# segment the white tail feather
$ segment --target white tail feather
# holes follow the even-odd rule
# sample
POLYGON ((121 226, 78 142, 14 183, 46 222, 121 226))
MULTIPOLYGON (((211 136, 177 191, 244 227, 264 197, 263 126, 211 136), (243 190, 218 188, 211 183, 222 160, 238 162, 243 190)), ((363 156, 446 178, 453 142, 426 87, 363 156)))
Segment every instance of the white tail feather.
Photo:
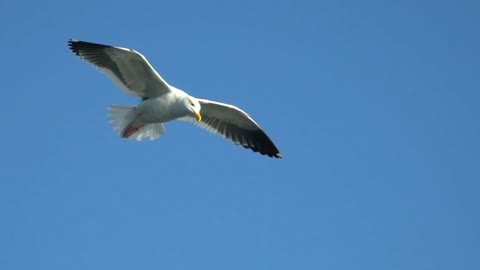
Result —
MULTIPOLYGON (((120 137, 124 137, 123 134, 126 128, 131 124, 136 121, 138 116, 134 106, 120 105, 110 105, 108 108, 108 118, 114 130, 120 137)), ((150 138, 150 140, 154 140, 158 138, 165 133, 164 125, 161 123, 152 123, 143 125, 137 132, 125 139, 136 139, 140 142, 146 138, 150 138)))
POLYGON ((147 124, 144 126, 137 132, 134 135, 138 141, 142 141, 144 139, 149 137, 150 140, 154 140, 158 138, 162 135, 165 134, 165 129, 163 124, 161 123, 149 123, 151 124, 147 124))
POLYGON ((122 137, 124 129, 131 123, 136 120, 137 116, 135 112, 134 106, 118 105, 110 105, 108 108, 108 118, 114 130, 118 135, 122 137))

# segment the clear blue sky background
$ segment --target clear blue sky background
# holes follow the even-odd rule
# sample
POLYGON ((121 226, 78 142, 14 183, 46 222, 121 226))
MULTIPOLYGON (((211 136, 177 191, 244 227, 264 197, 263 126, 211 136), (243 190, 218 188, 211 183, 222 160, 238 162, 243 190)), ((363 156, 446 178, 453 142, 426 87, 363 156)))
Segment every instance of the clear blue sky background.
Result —
POLYGON ((0 1, 1 72, 0 199, 0 270, 35 269, 239 269, 384 269, 480 269, 480 130, 479 1, 105 1, 87 0, 81 1, 0 1), (232 144, 187 123, 168 123, 166 136, 154 142, 126 142, 116 136, 105 117, 108 104, 135 104, 136 100, 123 94, 104 76, 75 57, 66 47, 69 38, 134 48, 144 54, 167 81, 193 95, 236 104, 248 112, 264 128, 285 156, 282 160, 270 159, 232 144))

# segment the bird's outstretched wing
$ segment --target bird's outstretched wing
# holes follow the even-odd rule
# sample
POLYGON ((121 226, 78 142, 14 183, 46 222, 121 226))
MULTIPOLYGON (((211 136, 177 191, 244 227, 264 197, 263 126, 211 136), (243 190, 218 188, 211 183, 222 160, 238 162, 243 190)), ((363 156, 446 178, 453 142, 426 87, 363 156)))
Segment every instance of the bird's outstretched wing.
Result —
POLYGON ((90 64, 91 64, 104 73, 121 89, 129 95, 140 97, 144 99, 158 96, 171 91, 170 87, 167 82, 163 79, 149 63, 145 57, 141 54, 132 49, 111 46, 75 40, 69 40, 68 44, 71 50, 80 58, 90 64))
POLYGON ((198 99, 201 105, 201 109, 202 121, 196 121, 196 119, 189 117, 183 120, 189 121, 206 130, 219 135, 232 142, 259 153, 271 157, 280 158, 282 157, 279 151, 272 141, 260 127, 247 113, 232 105, 203 99, 198 99))

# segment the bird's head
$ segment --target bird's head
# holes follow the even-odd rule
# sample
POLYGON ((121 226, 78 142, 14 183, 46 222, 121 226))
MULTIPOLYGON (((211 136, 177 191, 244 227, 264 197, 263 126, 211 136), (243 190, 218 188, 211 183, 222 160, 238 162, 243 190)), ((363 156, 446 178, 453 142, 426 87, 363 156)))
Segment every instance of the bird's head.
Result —
POLYGON ((197 119, 197 121, 201 121, 202 119, 202 117, 200 113, 201 107, 201 106, 199 102, 196 98, 190 96, 186 98, 185 99, 184 101, 187 108, 188 108, 191 113, 191 115, 197 119))

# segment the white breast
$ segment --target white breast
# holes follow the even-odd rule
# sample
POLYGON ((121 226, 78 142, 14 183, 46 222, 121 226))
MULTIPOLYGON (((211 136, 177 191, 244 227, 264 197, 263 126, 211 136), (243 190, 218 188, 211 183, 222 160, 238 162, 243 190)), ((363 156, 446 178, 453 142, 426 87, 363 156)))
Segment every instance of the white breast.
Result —
POLYGON ((183 106, 183 102, 174 95, 169 93, 155 98, 148 99, 144 101, 138 105, 138 111, 142 114, 141 119, 143 122, 150 123, 161 123, 171 121, 186 115, 185 107, 183 106))

